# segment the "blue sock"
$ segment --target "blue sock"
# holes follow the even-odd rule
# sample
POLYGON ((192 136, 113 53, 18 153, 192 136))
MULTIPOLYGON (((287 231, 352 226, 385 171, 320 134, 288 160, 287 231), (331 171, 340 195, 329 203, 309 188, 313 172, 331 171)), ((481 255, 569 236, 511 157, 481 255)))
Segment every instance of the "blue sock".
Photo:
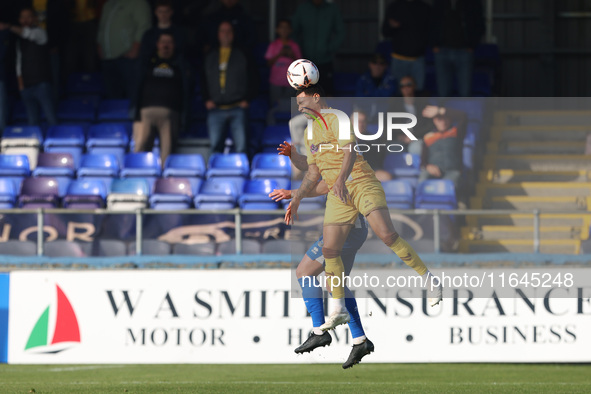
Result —
POLYGON ((345 290, 345 302, 348 312, 350 316, 350 322, 348 323, 352 338, 360 337, 365 335, 361 322, 360 316, 358 311, 356 299, 354 297, 352 292, 346 287, 345 290))
POLYGON ((319 327, 326 322, 325 321, 323 303, 323 290, 316 278, 317 277, 305 277, 299 278, 298 281, 302 289, 302 293, 305 304, 309 314, 310 314, 313 322, 313 327, 319 327))

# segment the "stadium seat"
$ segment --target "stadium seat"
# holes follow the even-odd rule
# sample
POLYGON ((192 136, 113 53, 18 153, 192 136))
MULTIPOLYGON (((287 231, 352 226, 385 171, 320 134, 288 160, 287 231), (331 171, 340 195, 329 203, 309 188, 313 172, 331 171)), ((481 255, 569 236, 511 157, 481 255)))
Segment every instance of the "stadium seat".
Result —
POLYGON ((28 156, 23 154, 0 154, 0 176, 5 177, 18 177, 20 178, 29 176, 30 172, 28 156))
POLYGON ((161 169, 160 158, 151 152, 140 152, 136 153, 129 153, 124 156, 124 164, 120 172, 120 178, 142 178, 149 182, 150 186, 150 190, 152 189, 155 181, 161 174, 161 169))
POLYGON ((30 177, 23 180, 18 201, 19 208, 57 208, 59 204, 59 197, 58 183, 55 178, 45 177, 30 177))
POLYGON ((17 193, 14 180, 10 178, 0 178, 0 209, 10 209, 14 207, 16 201, 17 193))
MULTIPOLYGON (((142 255, 148 255, 165 256, 170 254, 171 250, 171 245, 166 242, 154 239, 146 239, 142 241, 142 255)), ((133 241, 128 244, 127 252, 128 250, 128 255, 136 255, 136 243, 137 242, 133 241)))
POLYGON ((113 179, 119 176, 119 164, 116 156, 112 154, 96 153, 92 154, 86 154, 82 156, 80 166, 78 170, 78 178, 89 179, 97 179, 103 181, 107 190, 109 190, 113 179))
POLYGON ((125 121, 130 119, 130 104, 129 100, 124 100, 120 99, 114 100, 104 100, 99 104, 97 117, 99 121, 125 121))
POLYGON ((153 193, 149 200, 151 209, 168 210, 176 210, 189 209, 191 206, 193 195, 191 184, 187 179, 179 178, 161 178, 156 180, 153 193))
POLYGON ((394 209, 412 209, 414 200, 413 195, 413 189, 410 183, 404 180, 390 180, 392 181, 382 182, 388 207, 394 209))
POLYGON ((23 256, 37 256, 37 246, 35 242, 29 241, 12 240, 8 240, 0 243, 0 255, 23 256))
POLYGON ((255 156, 252 163, 252 170, 250 175, 252 179, 265 178, 278 178, 282 177, 287 178, 291 178, 291 164, 289 158, 285 156, 271 153, 262 153, 255 156))
POLYGON ((245 183, 242 194, 239 198, 239 202, 242 208, 243 204, 252 203, 257 203, 272 204, 276 205, 276 203, 272 200, 268 196, 273 190, 278 188, 276 182, 272 180, 268 179, 253 179, 255 180, 250 180, 245 183))
POLYGON ((67 152, 71 154, 75 164, 75 167, 78 168, 85 141, 85 135, 84 126, 80 125, 61 125, 57 126, 49 127, 43 146, 45 152, 67 152))
POLYGON ((384 168, 395 176, 395 178, 402 179, 407 179, 414 181, 420 174, 420 156, 407 153, 400 153, 398 154, 391 154, 387 155, 384 164, 384 168))
POLYGON ((262 247, 262 254, 291 254, 298 257, 298 262, 300 257, 304 255, 308 249, 309 246, 303 241, 291 240, 277 239, 273 239, 265 242, 262 247))
MULTIPOLYGON (((261 246, 259 242, 255 240, 249 239, 242 239, 242 254, 260 254, 261 250, 261 246)), ((236 248, 236 241, 234 239, 224 242, 218 244, 218 248, 217 255, 229 255, 237 253, 236 248)))
POLYGON ((44 243, 44 255, 50 257, 87 257, 83 250, 79 243, 73 241, 61 240, 57 240, 53 241, 44 243))
POLYGON ((62 203, 64 208, 77 209, 95 209, 104 208, 107 194, 107 190, 103 181, 98 179, 77 179, 70 182, 65 196, 62 203))
POLYGON ((206 174, 206 166, 202 155, 196 154, 172 154, 167 157, 162 175, 164 177, 182 177, 187 178, 198 177, 203 178, 206 174))
POLYGON ((93 122, 95 119, 95 103, 89 99, 80 98, 78 99, 61 100, 58 105, 57 117, 60 122, 73 121, 84 121, 93 122))
POLYGON ((59 194, 60 198, 65 195, 70 181, 75 178, 75 165, 71 153, 40 153, 38 157, 38 167, 32 172, 32 176, 37 177, 53 177, 58 182, 59 194))
POLYGON ((285 141, 291 141, 291 136, 289 126, 286 122, 286 124, 280 124, 268 126, 265 129, 263 133, 262 143, 263 147, 269 147, 275 149, 274 153, 277 154, 277 147, 285 141))
POLYGON ((86 143, 87 153, 107 153, 114 154, 117 158, 119 163, 123 163, 124 156, 129 142, 129 131, 124 123, 108 123, 104 124, 99 124, 91 126, 88 131, 88 138, 86 143))
POLYGON ((249 162, 246 154, 242 153, 220 154, 218 153, 210 156, 207 174, 207 178, 214 177, 248 177, 250 170, 249 162))
POLYGON ((125 242, 120 240, 99 239, 95 239, 92 243, 81 243, 79 244, 84 252, 87 256, 108 257, 112 257, 127 256, 127 246, 125 242))
POLYGON ((138 208, 146 208, 150 192, 149 184, 146 180, 139 178, 131 178, 123 179, 119 178, 114 180, 111 184, 110 194, 107 197, 107 208, 113 210, 134 210, 138 208))
POLYGON ((438 179, 436 180, 427 180, 422 182, 417 186, 415 198, 415 208, 420 209, 457 209, 457 203, 455 190, 453 182, 449 180, 438 179))
POLYGON ((67 90, 69 95, 89 95, 93 94, 98 95, 102 94, 103 90, 103 80, 102 73, 73 73, 68 76, 67 85, 67 90))
POLYGON ((238 192, 233 182, 226 180, 223 178, 212 178, 205 181, 201 188, 198 195, 194 199, 195 206, 202 209, 201 204, 206 203, 210 203, 232 204, 231 208, 223 208, 226 209, 230 209, 235 206, 238 196, 238 192))
POLYGON ((4 129, 2 136, 2 140, 0 144, 2 153, 5 154, 24 154, 28 156, 29 164, 30 169, 34 169, 37 164, 37 158, 43 138, 42 130, 36 126, 9 126, 4 129))
POLYGON ((172 248, 172 254, 179 255, 190 255, 211 256, 216 254, 216 244, 213 242, 206 243, 190 244, 178 243, 174 244, 172 248))

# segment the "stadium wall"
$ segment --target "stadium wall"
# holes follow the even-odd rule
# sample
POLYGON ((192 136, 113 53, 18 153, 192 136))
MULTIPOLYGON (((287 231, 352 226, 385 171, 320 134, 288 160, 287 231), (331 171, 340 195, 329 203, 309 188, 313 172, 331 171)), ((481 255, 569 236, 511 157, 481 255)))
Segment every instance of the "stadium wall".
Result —
MULTIPOLYGON (((224 270, 56 271, 15 271, 8 275, 0 275, 0 311, 4 311, 9 292, 9 324, 8 337, 0 318, 0 344, 8 343, 8 363, 21 364, 109 363, 327 363, 342 362, 349 353, 351 342, 347 326, 342 326, 333 332, 333 344, 308 355, 296 356, 293 351, 308 335, 310 324, 302 299, 291 297, 291 274, 286 269, 229 270, 224 270)), ((394 292, 391 297, 358 298, 359 309, 367 335, 376 345, 376 352, 364 362, 591 362, 591 357, 587 351, 591 345, 591 286, 566 292, 546 289, 531 296, 525 288, 508 298, 497 297, 502 288, 490 288, 487 295, 477 299, 462 291, 449 289, 442 306, 428 308, 423 290, 394 292)), ((393 269, 392 274, 398 274, 409 270, 393 269)), ((455 269, 458 276, 465 270, 455 269)))

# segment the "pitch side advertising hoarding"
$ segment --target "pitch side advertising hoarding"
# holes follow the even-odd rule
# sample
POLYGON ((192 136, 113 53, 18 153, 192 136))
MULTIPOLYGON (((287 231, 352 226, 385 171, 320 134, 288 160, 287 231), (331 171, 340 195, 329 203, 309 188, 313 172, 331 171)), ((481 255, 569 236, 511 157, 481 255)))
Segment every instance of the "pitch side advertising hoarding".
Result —
MULTIPOLYGON (((312 354, 297 356, 293 351, 307 336, 311 326, 302 299, 291 296, 289 270, 167 271, 137 271, 63 272, 55 271, 15 272, 10 275, 8 363, 310 363, 342 363, 348 356, 352 343, 346 325, 334 330, 332 346, 315 350, 312 354)), ((511 298, 497 298, 492 291, 490 297, 470 298, 465 290, 447 288, 442 305, 430 308, 420 293, 401 292, 388 298, 358 298, 359 309, 367 335, 375 344, 377 350, 362 362, 590 362, 591 358, 587 349, 591 348, 591 288, 570 289, 573 296, 567 298, 557 289, 540 292, 538 298, 528 298, 523 290, 511 298)))

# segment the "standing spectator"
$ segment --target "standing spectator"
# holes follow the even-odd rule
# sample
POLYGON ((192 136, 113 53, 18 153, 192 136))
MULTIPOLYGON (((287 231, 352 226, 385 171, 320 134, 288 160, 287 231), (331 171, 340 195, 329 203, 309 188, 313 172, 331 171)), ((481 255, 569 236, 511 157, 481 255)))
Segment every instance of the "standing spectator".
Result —
POLYGON ((294 91, 287 81, 286 75, 289 65, 295 60, 301 58, 301 52, 298 44, 291 40, 290 37, 292 30, 290 21, 286 19, 282 19, 277 23, 276 30, 278 38, 269 45, 266 52, 265 57, 270 68, 271 68, 269 80, 270 84, 270 97, 272 106, 278 106, 270 112, 269 123, 274 121, 272 113, 274 110, 290 111, 290 99, 293 95, 294 91))
POLYGON ((252 60, 246 52, 233 46, 234 34, 231 22, 222 22, 219 27, 218 32, 219 47, 212 51, 206 56, 204 66, 204 76, 202 85, 203 89, 202 94, 208 111, 207 122, 211 146, 211 153, 222 153, 224 146, 224 140, 226 125, 229 124, 234 144, 235 151, 239 153, 245 153, 247 149, 247 109, 249 105, 249 100, 256 96, 257 79, 257 73, 252 60))
POLYGON ((424 55, 428 46, 429 36, 429 30, 430 6, 420 0, 394 0, 387 8, 382 28, 382 35, 391 38, 392 43, 391 62, 391 73, 396 80, 400 80, 403 76, 410 75, 415 79, 418 89, 423 91, 425 79, 425 62, 424 55))
POLYGON ((387 72, 387 63, 383 55, 376 53, 370 59, 368 64, 369 70, 358 79, 356 86, 356 97, 391 97, 397 94, 397 82, 390 73, 387 72))
POLYGON ((480 0, 435 0, 433 8, 433 18, 432 22, 433 41, 438 89, 439 97, 448 97, 452 95, 454 74, 457 78, 459 95, 463 97, 471 97, 474 56, 474 49, 480 42, 485 30, 482 5, 480 0))
POLYGON ((150 8, 145 0, 108 0, 104 5, 99 25, 98 40, 97 39, 99 56, 102 60, 103 73, 107 98, 131 98, 136 85, 136 76, 137 60, 139 56, 142 36, 151 24, 150 8))
POLYGON ((175 53, 184 57, 185 53, 185 36, 182 30, 172 22, 172 19, 174 12, 172 0, 157 0, 154 7, 154 13, 158 23, 144 33, 141 44, 141 52, 142 62, 146 57, 150 57, 154 51, 157 42, 162 34, 169 34, 173 36, 174 40, 174 49, 175 53))
POLYGON ((336 4, 326 2, 325 0, 310 0, 301 4, 297 9, 292 19, 295 40, 301 45, 304 57, 314 62, 319 70, 322 84, 328 95, 333 94, 333 61, 337 51, 341 45, 345 38, 345 32, 344 23, 339 9, 336 4))
POLYGON ((10 33, 6 30, 0 30, 0 131, 4 129, 6 125, 7 101, 5 81, 6 79, 6 60, 8 52, 8 48, 10 43, 10 33))
POLYGON ((178 132, 190 101, 191 86, 189 72, 189 68, 180 54, 176 53, 174 37, 171 33, 162 33, 155 44, 156 51, 142 65, 136 108, 138 108, 136 115, 141 121, 141 127, 134 129, 135 152, 148 151, 153 143, 153 128, 157 129, 160 140, 161 165, 164 165, 167 157, 173 150, 178 132))
POLYGON ((222 22, 227 21, 231 24, 234 32, 234 46, 242 48, 247 51, 253 51, 256 44, 256 30, 255 25, 252 19, 245 10, 238 0, 220 0, 220 7, 212 13, 205 15, 205 19, 203 25, 205 29, 204 35, 205 41, 204 48, 206 52, 217 46, 218 32, 218 28, 222 22))
POLYGON ((447 179, 452 180, 457 191, 459 188, 463 163, 462 158, 463 142, 466 131, 467 116, 464 112, 448 108, 429 105, 423 111, 424 118, 432 118, 435 129, 424 136, 424 145, 422 150, 421 167, 421 173, 419 177, 419 183, 427 179, 447 179))
POLYGON ((65 61, 68 74, 75 72, 96 72, 98 69, 98 59, 95 45, 98 29, 98 18, 99 12, 97 0, 70 0, 70 34, 68 38, 66 57, 65 61))
POLYGON ((418 140, 411 140, 406 134, 402 133, 397 134, 398 143, 404 146, 409 153, 420 155, 422 150, 422 138, 433 127, 433 123, 430 119, 423 117, 423 112, 428 104, 427 98, 423 96, 422 92, 418 90, 413 76, 403 76, 399 83, 401 99, 396 98, 394 112, 403 112, 410 113, 416 116, 417 120, 417 125, 410 130, 418 140))
POLYGON ((29 125, 40 125, 39 110, 40 105, 50 125, 57 124, 54 106, 52 102, 51 71, 48 66, 50 59, 47 32, 38 26, 36 12, 31 8, 25 8, 20 12, 19 21, 20 26, 14 26, 4 23, 0 23, 0 30, 8 29, 18 36, 16 72, 18 81, 18 85, 27 113, 29 125))

